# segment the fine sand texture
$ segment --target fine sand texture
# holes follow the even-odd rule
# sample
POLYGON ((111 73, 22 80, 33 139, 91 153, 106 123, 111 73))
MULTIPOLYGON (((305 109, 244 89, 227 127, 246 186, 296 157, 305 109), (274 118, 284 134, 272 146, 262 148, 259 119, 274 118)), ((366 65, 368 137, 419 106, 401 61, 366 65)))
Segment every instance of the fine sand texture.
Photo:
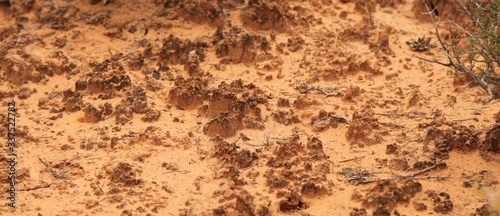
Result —
MULTIPOLYGON (((1 164, 0 169, 1 215, 65 216, 70 215, 186 215, 190 216, 283 215, 311 216, 418 215, 497 216, 500 209, 500 100, 488 101, 488 94, 468 78, 446 67, 417 58, 446 61, 424 3, 437 7, 436 21, 448 18, 468 24, 452 1, 416 0, 106 0, 14 0, 0 2, 0 120, 1 164), (8 129, 15 126, 15 173, 15 208, 9 207, 9 162, 13 156, 8 147, 8 129), (8 125, 10 101, 15 102, 15 125, 8 125)), ((441 22, 440 27, 444 40, 456 37, 460 32, 441 22)))

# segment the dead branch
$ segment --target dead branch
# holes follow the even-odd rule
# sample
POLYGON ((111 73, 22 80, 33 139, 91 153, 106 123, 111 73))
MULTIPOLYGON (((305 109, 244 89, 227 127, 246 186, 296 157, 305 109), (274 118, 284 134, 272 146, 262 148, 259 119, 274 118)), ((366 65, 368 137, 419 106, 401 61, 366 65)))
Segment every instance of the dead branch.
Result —
MULTIPOLYGON (((479 39, 471 33, 461 26, 454 22, 448 19, 446 19, 446 21, 459 29, 472 39, 473 39, 473 41, 481 46, 482 50, 481 52, 483 52, 487 55, 492 57, 496 56, 492 50, 484 43, 482 43, 480 39, 479 39)), ((494 58, 498 65, 499 64, 500 64, 499 58, 494 58)), ((487 71, 487 74, 489 74, 489 68, 487 71)), ((488 63, 487 66, 489 66, 488 63)), ((469 70, 471 70, 470 68, 469 70)))
MULTIPOLYGON (((439 33, 439 30, 436 23, 433 14, 433 10, 434 12, 435 8, 431 11, 428 5, 426 3, 425 5, 428 12, 427 14, 429 15, 432 21, 433 25, 434 28, 439 42, 442 47, 447 55, 449 52, 449 51, 447 47, 444 43, 442 38, 441 37, 439 33)), ((451 60, 450 61, 451 63, 451 60)))
POLYGON ((339 161, 339 163, 342 163, 351 161, 363 158, 366 156, 357 156, 353 158, 352 158, 339 161))
POLYGON ((406 141, 404 145, 406 145, 411 142, 414 142, 421 141, 423 137, 422 136, 409 140, 407 142, 406 141))
POLYGON ((468 118, 464 119, 455 119, 451 121, 461 122, 466 121, 473 120, 477 121, 479 119, 475 118, 468 118))
MULTIPOLYGON (((459 71, 463 72, 472 78, 474 82, 483 88, 491 96, 488 102, 492 100, 500 97, 500 92, 494 92, 488 84, 484 79, 484 76, 480 77, 473 72, 471 68, 467 68, 457 57, 451 56, 448 48, 443 41, 439 33, 438 25, 436 23, 433 14, 431 10, 427 4, 425 4, 427 9, 428 13, 424 13, 429 15, 432 21, 435 32, 441 46, 444 50, 445 54, 449 61, 448 63, 444 63, 434 60, 430 60, 420 57, 416 57, 422 60, 439 64, 445 66, 454 68, 459 71)), ((459 25, 449 20, 447 21, 463 31, 472 39, 479 43, 485 52, 485 54, 494 57, 493 53, 485 44, 481 43, 479 39, 459 25)), ((479 21, 475 20, 473 16, 463 3, 462 1, 456 0, 456 1, 469 16, 474 22, 477 27, 483 29, 483 27, 479 21)), ((497 60, 500 65, 500 58, 493 58, 497 60)))
POLYGON ((333 91, 328 89, 325 87, 322 88, 318 86, 316 87, 310 87, 303 85, 305 86, 301 86, 297 87, 300 93, 305 94, 310 91, 313 90, 319 91, 323 93, 325 95, 324 97, 338 96, 342 96, 345 95, 341 92, 333 92, 333 91))
POLYGON ((421 170, 415 172, 408 175, 404 175, 396 174, 391 171, 394 177, 388 178, 370 178, 368 171, 362 170, 359 168, 355 169, 351 168, 346 168, 342 169, 339 173, 345 176, 347 180, 355 184, 355 185, 360 184, 364 184, 381 181, 398 181, 408 179, 414 180, 431 179, 442 180, 447 179, 451 176, 417 176, 429 171, 438 167, 443 161, 439 161, 431 166, 421 170))
POLYGON ((427 114, 423 112, 419 112, 415 110, 408 112, 398 113, 398 109, 393 110, 383 113, 374 113, 377 115, 385 116, 389 118, 398 118, 404 116, 405 116, 408 118, 420 118, 433 119, 429 117, 427 117, 427 114))
MULTIPOLYGON (((455 0, 455 1, 467 15, 474 25, 482 31, 485 31, 485 28, 479 20, 479 19, 474 18, 474 15, 470 12, 465 4, 460 0, 455 0)), ((479 5, 477 1, 473 1, 479 10, 487 11, 488 10, 484 8, 480 5, 479 5)), ((496 56, 494 59, 497 64, 500 65, 500 56, 496 56)), ((498 28, 497 31, 497 36, 500 29, 500 28, 498 28)), ((491 50, 487 49, 489 50, 491 54, 491 50)), ((482 43, 479 44, 483 45, 482 43)), ((491 35, 488 36, 491 37, 491 35)))
POLYGON ((446 105, 449 106, 453 103, 455 103, 458 96, 462 93, 474 83, 475 82, 470 82, 467 86, 460 91, 457 95, 453 96, 449 103, 446 105))
POLYGON ((421 170, 415 172, 407 176, 400 176, 405 178, 408 177, 415 177, 417 175, 422 174, 428 171, 433 169, 442 164, 442 161, 439 161, 437 162, 431 166, 421 170))
POLYGON ((487 91, 490 96, 490 101, 494 99, 498 98, 500 93, 493 92, 493 91, 489 85, 484 81, 484 77, 479 78, 472 70, 468 68, 456 58, 451 56, 447 53, 445 53, 448 57, 452 63, 453 67, 459 70, 460 71, 464 72, 473 79, 473 81, 479 85, 485 90, 487 91))
POLYGON ((431 63, 435 63, 439 64, 443 66, 449 67, 452 66, 451 63, 443 63, 439 61, 435 60, 430 60, 419 56, 413 55, 413 57, 415 57, 421 60, 426 61, 431 63))
POLYGON ((72 178, 71 175, 69 175, 67 170, 63 169, 55 169, 50 166, 47 162, 40 157, 38 157, 41 163, 45 165, 45 170, 51 174, 54 178, 61 179, 70 179, 72 178))
MULTIPOLYGON (((435 179, 439 181, 442 180, 448 179, 450 176, 424 176, 422 177, 411 177, 403 178, 405 179, 418 180, 422 180, 435 179)), ((381 181, 396 181, 403 180, 403 179, 397 178, 380 178, 376 179, 370 179, 360 183, 369 183, 381 181)))

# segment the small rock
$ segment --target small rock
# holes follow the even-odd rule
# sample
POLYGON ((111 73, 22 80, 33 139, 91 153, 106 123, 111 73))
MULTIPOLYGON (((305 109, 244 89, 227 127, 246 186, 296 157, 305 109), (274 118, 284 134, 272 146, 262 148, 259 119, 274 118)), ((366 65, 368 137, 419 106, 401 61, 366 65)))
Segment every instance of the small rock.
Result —
POLYGON ((235 193, 232 189, 228 189, 226 191, 225 189, 223 196, 225 197, 223 198, 229 199, 233 197, 235 193))

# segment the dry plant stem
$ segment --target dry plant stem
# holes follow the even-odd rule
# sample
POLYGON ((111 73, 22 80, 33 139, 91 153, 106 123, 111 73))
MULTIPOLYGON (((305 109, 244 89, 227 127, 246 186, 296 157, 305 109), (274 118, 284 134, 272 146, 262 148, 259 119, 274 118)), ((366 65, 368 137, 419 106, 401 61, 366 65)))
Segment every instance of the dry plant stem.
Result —
POLYGON ((411 174, 412 175, 405 176, 397 175, 405 178, 408 177, 415 177, 415 176, 426 172, 435 168, 439 165, 442 164, 442 161, 439 161, 437 162, 433 165, 429 167, 418 171, 411 174))
POLYGON ((361 183, 368 183, 380 181, 393 180, 398 181, 406 179, 416 180, 429 179, 434 178, 432 179, 442 180, 447 179, 450 177, 448 176, 428 176, 418 177, 416 176, 427 172, 431 170, 436 168, 438 165, 442 164, 442 161, 438 161, 433 165, 424 169, 415 172, 409 175, 406 175, 392 174, 396 177, 390 178, 382 178, 370 179, 361 181, 361 183))
POLYGON ((357 156, 353 158, 352 158, 339 161, 339 163, 342 163, 351 161, 363 158, 366 156, 357 156))
POLYGON ((103 189, 102 189, 98 183, 99 182, 95 182, 96 186, 99 188, 102 193, 104 193, 103 189))
MULTIPOLYGON (((484 30, 484 26, 477 20, 475 19, 473 15, 467 8, 463 1, 459 0, 455 0, 455 1, 468 16, 473 22, 474 25, 478 28, 482 30, 484 30)), ((483 47, 488 53, 488 55, 491 55, 491 50, 486 47, 481 43, 480 43, 483 47)), ((486 9, 481 7, 477 2, 474 2, 478 8, 482 10, 486 10, 486 9)), ((499 65, 500 65, 500 58, 495 58, 496 63, 499 65)), ((463 28, 457 25, 456 26, 458 27, 462 29, 464 29, 463 28)), ((500 31, 500 29, 497 29, 497 32, 500 31)))
POLYGON ((46 171, 47 171, 54 177, 60 179, 71 179, 71 176, 67 174, 67 170, 62 169, 55 169, 51 168, 51 166, 45 161, 42 158, 38 157, 41 163, 43 163, 46 167, 46 171))
POLYGON ((482 43, 480 43, 480 40, 468 31, 461 26, 454 22, 448 19, 446 19, 447 22, 453 25, 462 31, 466 34, 467 34, 467 36, 471 38, 479 44, 481 44, 481 46, 486 53, 486 54, 491 56, 493 55, 490 49, 482 43))
POLYGON ((470 82, 467 86, 460 91, 457 95, 453 96, 449 103, 446 105, 449 106, 453 103, 455 103, 458 96, 462 93, 474 83, 475 82, 470 82))
POLYGON ((241 138, 241 136, 237 136, 239 137, 232 143, 230 144, 235 145, 241 138))
POLYGON ((362 183, 369 183, 381 181, 388 181, 393 180, 397 181, 406 179, 417 180, 424 180, 433 179, 440 180, 444 180, 449 178, 449 176, 425 176, 421 177, 412 177, 398 178, 400 177, 392 178, 383 178, 366 180, 361 182, 362 183))
POLYGON ((405 143, 405 145, 411 142, 414 142, 422 140, 422 137, 417 137, 417 138, 409 140, 405 143))
POLYGON ((310 91, 311 90, 316 90, 321 92, 326 96, 324 97, 338 96, 342 96, 343 94, 339 92, 335 92, 333 93, 325 88, 326 87, 322 88, 321 89, 318 85, 317 87, 308 87, 304 89, 301 89, 299 88, 300 93, 304 94, 310 91))
POLYGON ((490 98, 488 102, 499 97, 499 95, 498 95, 494 92, 492 90, 484 80, 484 79, 478 77, 475 73, 460 62, 455 58, 450 56, 449 54, 446 54, 452 63, 454 67, 461 71, 466 73, 468 75, 473 79, 475 83, 479 84, 483 89, 487 91, 490 96, 490 98))
POLYGON ((451 121, 456 121, 460 122, 465 121, 473 120, 476 118, 468 118, 464 119, 455 119, 451 121))
POLYGON ((398 118, 402 116, 408 115, 408 113, 398 113, 399 108, 398 108, 394 110, 388 111, 385 113, 374 113, 377 115, 385 116, 389 118, 398 118))
POLYGON ((41 163, 45 165, 47 168, 51 166, 50 165, 40 157, 38 157, 41 163))
MULTIPOLYGON (((487 91, 490 96, 490 98, 488 102, 499 97, 497 93, 492 91, 492 90, 484 80, 484 79, 477 76, 471 69, 466 67, 458 58, 450 55, 448 48, 444 43, 440 35, 439 30, 435 21, 433 14, 434 8, 432 11, 426 3, 426 7, 429 13, 424 13, 429 15, 433 24, 438 40, 442 48, 443 48, 448 59, 448 63, 443 63, 436 60, 430 60, 417 56, 419 59, 449 67, 452 67, 460 71, 465 73, 472 78, 474 82, 481 86, 483 89, 487 91)), ((469 16, 479 28, 483 27, 475 20, 474 20, 472 15, 466 8, 461 1, 456 0, 456 1, 469 16)), ((458 25, 450 21, 447 21, 463 30, 470 37, 475 40, 478 39, 458 25)), ((487 55, 491 54, 490 50, 482 44, 483 49, 485 50, 487 55)), ((499 58, 495 60, 500 60, 499 58)))
MULTIPOLYGON (((435 9, 435 8, 431 11, 428 6, 426 3, 425 5, 428 11, 428 13, 427 13, 430 17, 432 21, 437 37, 440 44, 444 50, 447 55, 449 52, 443 41, 443 40, 440 35, 439 32, 437 25, 434 19, 433 13, 435 9)), ((450 63, 448 63, 448 66, 450 66, 450 63)), ((443 65, 445 65, 444 63, 443 65)))
POLYGON ((430 60, 419 56, 413 55, 415 57, 421 60, 426 61, 431 63, 435 63, 448 67, 452 66, 451 65, 450 63, 443 63, 439 61, 435 60, 430 60))

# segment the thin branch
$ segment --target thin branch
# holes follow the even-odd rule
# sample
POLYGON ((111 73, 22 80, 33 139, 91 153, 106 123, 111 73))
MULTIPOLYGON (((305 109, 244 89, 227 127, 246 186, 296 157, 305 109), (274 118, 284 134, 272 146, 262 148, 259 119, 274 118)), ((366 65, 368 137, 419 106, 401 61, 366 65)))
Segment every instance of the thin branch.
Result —
POLYGON ((440 64, 440 65, 448 67, 452 66, 451 63, 452 62, 444 63, 440 62, 436 60, 430 60, 419 56, 413 55, 413 57, 415 57, 421 60, 427 61, 428 62, 440 64))
POLYGON ((482 41, 468 31, 461 26, 454 22, 446 18, 446 21, 458 28, 465 33, 477 43, 480 44, 480 45, 486 53, 486 54, 490 56, 494 56, 491 50, 483 43, 480 42, 482 41))
MULTIPOLYGON (((436 35, 440 44, 446 53, 448 54, 449 52, 443 41, 441 37, 436 23, 433 15, 430 10, 428 5, 426 3, 425 5, 428 11, 428 13, 432 21, 434 29, 435 29, 436 35)), ((451 62, 451 59, 450 60, 451 62)))
POLYGON ((455 1, 461 8, 469 17, 475 26, 481 29, 481 30, 485 30, 484 29, 480 22, 475 19, 472 13, 468 10, 467 6, 462 2, 464 1, 459 0, 455 0, 455 1))
POLYGON ((396 177, 388 178, 369 178, 369 174, 366 170, 346 168, 339 173, 345 176, 348 181, 352 182, 357 185, 358 184, 363 184, 381 181, 385 181, 390 180, 398 181, 406 179, 417 180, 435 178, 433 179, 442 180, 447 179, 451 176, 417 176, 436 168, 443 163, 439 161, 431 166, 415 172, 408 175, 403 175, 395 174, 391 169, 391 173, 396 177))
POLYGON ((476 83, 480 85, 483 89, 487 91, 490 96, 490 100, 497 98, 498 98, 498 93, 494 92, 493 91, 489 85, 483 80, 485 79, 480 78, 471 70, 464 65, 454 57, 451 56, 447 53, 445 53, 448 57, 453 65, 453 67, 459 70, 460 71, 464 72, 470 76, 474 81, 476 83))
MULTIPOLYGON (((437 167, 437 166, 442 164, 442 161, 439 161, 437 162, 431 166, 426 168, 413 173, 407 177, 415 177, 417 175, 422 174, 437 167)), ((407 176, 402 176, 405 177, 407 176)))
MULTIPOLYGON (((475 26, 485 32, 486 32, 485 28, 478 19, 474 18, 474 15, 470 12, 465 4, 460 0, 455 0, 456 3, 459 4, 462 9, 468 16, 472 21, 475 26)), ((498 57, 494 59, 497 64, 500 65, 500 57, 498 57)), ((478 1, 473 1, 480 10, 483 8, 478 4, 478 1)), ((494 39, 491 34, 487 36, 491 39, 494 39)), ((494 55, 489 55, 492 57, 494 57, 494 55)), ((491 54, 491 51, 490 52, 491 54)))
POLYGON ((366 156, 357 156, 353 158, 352 158, 339 161, 339 163, 342 163, 351 161, 363 158, 366 156))
POLYGON ((314 90, 322 92, 325 96, 323 97, 340 96, 345 95, 341 92, 333 92, 333 91, 328 89, 325 87, 322 88, 318 86, 316 87, 315 87, 300 86, 296 88, 298 89, 300 93, 305 94, 311 90, 314 90))
POLYGON ((453 97, 447 105, 448 106, 449 106, 453 103, 456 102, 457 97, 462 93, 474 83, 474 81, 471 82, 463 89, 456 95, 454 96, 453 97))
POLYGON ((439 180, 437 181, 444 180, 450 178, 449 174, 448 176, 429 176, 415 177, 397 178, 399 177, 391 178, 387 178, 371 179, 361 182, 362 183, 370 183, 380 181, 384 181, 393 180, 398 181, 406 179, 417 180, 421 180, 434 179, 439 180))

